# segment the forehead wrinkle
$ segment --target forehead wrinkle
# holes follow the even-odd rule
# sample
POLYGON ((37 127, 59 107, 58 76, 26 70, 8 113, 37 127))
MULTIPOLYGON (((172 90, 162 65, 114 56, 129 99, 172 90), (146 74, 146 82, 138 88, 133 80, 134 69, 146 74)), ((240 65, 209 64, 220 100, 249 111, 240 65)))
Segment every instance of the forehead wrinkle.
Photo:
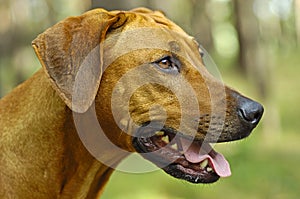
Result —
POLYGON ((107 66, 111 64, 114 60, 123 55, 139 49, 153 49, 164 50, 173 54, 179 55, 189 61, 194 67, 199 69, 199 65, 202 65, 199 62, 198 57, 200 57, 196 42, 193 42, 193 37, 187 35, 187 34, 169 29, 164 27, 139 27, 141 28, 131 29, 125 30, 116 34, 112 34, 103 41, 104 49, 104 56, 106 61, 105 65, 107 66))

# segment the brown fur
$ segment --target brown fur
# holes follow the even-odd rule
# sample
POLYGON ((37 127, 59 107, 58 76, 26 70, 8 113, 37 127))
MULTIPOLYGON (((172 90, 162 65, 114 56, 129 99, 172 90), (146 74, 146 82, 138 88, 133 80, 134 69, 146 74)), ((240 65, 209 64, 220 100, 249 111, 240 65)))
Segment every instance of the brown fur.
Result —
MULTIPOLYGON (((178 33, 185 44, 179 43, 178 51, 185 48, 197 64, 199 70, 183 59, 181 60, 184 66, 181 73, 189 82, 195 91, 199 104, 201 124, 196 139, 202 139, 207 133, 207 126, 209 122, 206 118, 211 112, 211 98, 206 84, 213 88, 216 96, 221 95, 223 84, 215 79, 208 73, 203 65, 196 43, 179 27, 164 17, 162 13, 141 9, 125 12, 116 11, 108 12, 102 9, 97 9, 76 17, 68 18, 39 35, 33 42, 33 46, 43 66, 40 70, 24 83, 20 85, 0 101, 0 198, 95 198, 101 194, 106 183, 113 170, 93 157, 84 146, 78 136, 74 122, 74 116, 78 117, 89 133, 93 132, 89 125, 91 108, 94 103, 98 121, 104 131, 113 143, 125 150, 131 152, 135 152, 130 134, 124 133, 115 123, 111 108, 111 103, 110 99, 114 88, 119 79, 131 69, 139 65, 152 62, 169 52, 163 49, 151 49, 135 50, 119 57, 105 70, 101 67, 104 53, 108 50, 101 45, 104 40, 124 31, 132 30, 142 27, 157 29, 163 27, 178 33), (89 79, 92 86, 81 90, 83 97, 74 102, 72 95, 75 77, 87 54, 100 44, 97 51, 91 55, 97 61, 88 63, 95 70, 82 79, 83 83, 89 79)), ((173 93, 165 87, 154 84, 147 84, 137 90, 130 99, 129 111, 133 120, 137 125, 149 121, 149 108, 156 104, 162 104, 168 114, 166 124, 174 129, 178 128, 181 115, 179 101, 173 93)), ((225 108, 217 108, 215 114, 227 111, 225 123, 227 130, 221 134, 221 141, 229 134, 234 137, 241 125, 238 120, 236 114, 232 114, 235 110, 236 100, 233 96, 234 91, 226 87, 225 91, 227 97, 215 103, 221 107, 227 102, 225 108)), ((101 158, 111 162, 115 166, 124 158, 124 154, 110 148, 104 143, 99 143, 102 147, 101 158)), ((153 78, 162 80, 168 85, 177 85, 176 79, 171 79, 158 71, 153 78)), ((161 35, 159 44, 169 48, 172 37, 168 35, 161 35)), ((113 40, 105 45, 112 47, 108 56, 118 55, 122 49, 112 49, 117 41, 113 40)), ((124 86, 124 92, 135 82, 127 82, 124 86)), ((176 89, 180 91, 186 90, 181 84, 176 89)), ((195 116, 193 112, 188 112, 191 118, 195 116)), ((125 129, 130 129, 130 124, 126 124, 125 129)), ((159 120, 159 112, 154 118, 159 120)), ((190 124, 186 124, 187 130, 190 124)))

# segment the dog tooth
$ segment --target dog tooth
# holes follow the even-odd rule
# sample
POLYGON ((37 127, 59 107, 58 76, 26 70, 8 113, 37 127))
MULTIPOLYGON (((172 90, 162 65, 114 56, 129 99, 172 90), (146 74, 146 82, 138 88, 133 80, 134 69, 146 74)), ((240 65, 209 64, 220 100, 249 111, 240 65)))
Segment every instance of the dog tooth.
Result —
POLYGON ((178 151, 178 147, 177 143, 175 143, 171 145, 171 148, 177 151, 178 151))
POLYGON ((166 134, 166 136, 164 136, 160 139, 163 141, 168 144, 170 141, 169 142, 169 138, 166 134))
POLYGON ((206 166, 207 168, 208 162, 208 160, 206 159, 200 163, 200 166, 203 170, 206 166))
POLYGON ((207 172, 210 172, 214 170, 210 167, 208 167, 206 168, 207 172))
POLYGON ((162 131, 158 131, 154 134, 158 136, 163 136, 164 134, 164 132, 162 131))

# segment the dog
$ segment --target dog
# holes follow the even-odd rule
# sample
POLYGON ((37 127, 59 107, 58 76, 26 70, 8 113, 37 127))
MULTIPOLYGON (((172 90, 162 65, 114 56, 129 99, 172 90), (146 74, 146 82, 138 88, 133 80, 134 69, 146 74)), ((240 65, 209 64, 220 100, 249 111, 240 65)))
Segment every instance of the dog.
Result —
POLYGON ((260 104, 240 94, 227 86, 208 72, 203 61, 204 52, 196 41, 173 22, 166 18, 163 12, 140 8, 129 11, 108 11, 99 8, 86 12, 80 16, 67 18, 41 34, 31 43, 42 66, 32 77, 17 87, 0 101, 0 198, 96 198, 100 196, 107 181, 117 165, 131 153, 137 152, 174 177, 194 183, 211 183, 231 174, 229 164, 223 155, 212 149, 211 144, 219 142, 229 142, 247 137, 260 120, 264 110, 260 104))

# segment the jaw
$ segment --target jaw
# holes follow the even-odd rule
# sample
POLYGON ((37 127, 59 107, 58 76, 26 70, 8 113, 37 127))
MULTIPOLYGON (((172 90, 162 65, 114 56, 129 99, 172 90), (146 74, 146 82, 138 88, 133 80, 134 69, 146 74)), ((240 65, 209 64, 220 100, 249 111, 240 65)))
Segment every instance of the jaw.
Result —
POLYGON ((158 129, 154 127, 143 127, 137 131, 136 135, 133 139, 133 144, 137 152, 138 152, 145 158, 149 160, 165 171, 165 172, 174 177, 194 183, 212 183, 216 181, 221 177, 226 177, 231 175, 230 167, 223 155, 213 150, 209 144, 199 140, 193 140, 193 138, 189 136, 185 136, 181 133, 171 128, 165 127, 158 129))

